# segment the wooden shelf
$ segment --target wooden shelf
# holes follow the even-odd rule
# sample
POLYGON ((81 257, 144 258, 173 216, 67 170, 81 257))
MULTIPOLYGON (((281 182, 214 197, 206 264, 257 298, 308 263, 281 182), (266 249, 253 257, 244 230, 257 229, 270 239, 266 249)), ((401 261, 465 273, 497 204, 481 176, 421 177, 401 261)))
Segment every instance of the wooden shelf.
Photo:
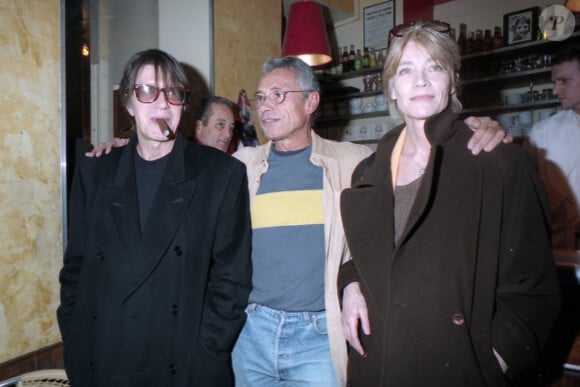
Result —
POLYGON ((558 99, 551 99, 549 100, 537 101, 513 105, 495 105, 482 107, 472 108, 464 108, 461 114, 467 115, 477 113, 491 113, 489 112, 504 113, 514 111, 518 111, 533 110, 551 108, 559 107, 560 105, 558 99))
POLYGON ((325 80, 339 80, 355 78, 360 77, 367 75, 378 73, 382 71, 382 67, 375 67, 371 68, 368 68, 350 72, 338 74, 317 74, 317 78, 325 80))
POLYGON ((370 97, 382 94, 382 91, 378 90, 368 91, 364 91, 353 93, 339 94, 335 95, 331 95, 331 91, 326 93, 323 89, 321 98, 323 103, 341 100, 345 100, 355 98, 361 98, 370 97))
POLYGON ((335 116, 331 117, 321 116, 317 118, 315 126, 320 128, 327 127, 334 125, 345 124, 353 120, 370 118, 390 116, 389 115, 388 111, 376 111, 376 112, 356 114, 351 115, 339 116, 335 116))
POLYGON ((462 56, 462 78, 460 99, 464 106, 462 115, 492 115, 504 113, 560 107, 559 101, 554 98, 512 105, 503 105, 503 96, 514 89, 528 88, 533 87, 537 90, 544 87, 538 85, 552 84, 551 77, 552 70, 550 62, 544 62, 544 55, 553 55, 564 48, 577 44, 580 40, 580 30, 576 30, 569 38, 562 41, 539 40, 507 46, 492 50, 470 54, 462 56), (504 72, 502 66, 506 65, 507 61, 521 61, 522 66, 542 66, 529 70, 513 72, 504 72))
POLYGON ((551 67, 545 67, 532 70, 508 73, 496 75, 486 76, 479 78, 468 79, 462 81, 462 85, 466 87, 483 83, 497 82, 504 81, 508 81, 516 79, 525 78, 524 82, 528 84, 533 79, 541 77, 550 76, 551 74, 551 67))

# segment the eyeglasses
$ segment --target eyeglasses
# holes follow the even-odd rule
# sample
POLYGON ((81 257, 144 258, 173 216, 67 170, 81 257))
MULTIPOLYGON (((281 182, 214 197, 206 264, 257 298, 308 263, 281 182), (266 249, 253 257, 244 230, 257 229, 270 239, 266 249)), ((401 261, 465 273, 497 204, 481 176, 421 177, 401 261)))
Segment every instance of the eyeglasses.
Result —
POLYGON ((403 37, 409 28, 413 27, 417 25, 421 28, 429 28, 441 33, 445 33, 449 34, 451 30, 450 25, 444 21, 432 20, 434 21, 422 22, 413 22, 401 24, 394 27, 389 31, 388 44, 390 46, 392 38, 397 37, 403 37))
POLYGON ((186 101, 189 91, 189 90, 183 87, 170 87, 160 88, 154 85, 140 84, 135 84, 133 88, 137 99, 142 103, 152 103, 157 100, 161 92, 163 92, 167 101, 173 105, 183 105, 186 101))
POLYGON ((274 90, 266 94, 260 93, 256 93, 254 99, 257 106, 263 103, 267 100, 270 104, 274 105, 278 105, 284 102, 286 98, 286 93, 303 92, 311 92, 314 90, 292 90, 286 91, 278 90, 274 90))

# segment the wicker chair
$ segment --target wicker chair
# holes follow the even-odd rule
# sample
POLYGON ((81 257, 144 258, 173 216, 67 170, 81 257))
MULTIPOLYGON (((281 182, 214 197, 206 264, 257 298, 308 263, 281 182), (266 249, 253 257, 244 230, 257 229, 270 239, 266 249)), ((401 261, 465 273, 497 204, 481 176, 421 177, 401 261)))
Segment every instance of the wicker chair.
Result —
POLYGON ((26 373, 14 378, 0 382, 0 387, 59 387, 70 386, 67 376, 64 370, 58 369, 48 369, 46 370, 40 370, 26 373))

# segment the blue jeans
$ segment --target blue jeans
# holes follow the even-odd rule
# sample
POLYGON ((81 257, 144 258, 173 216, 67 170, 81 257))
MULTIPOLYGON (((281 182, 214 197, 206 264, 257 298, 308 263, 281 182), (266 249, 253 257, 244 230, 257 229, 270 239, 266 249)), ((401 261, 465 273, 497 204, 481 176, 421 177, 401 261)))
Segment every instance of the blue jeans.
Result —
POLYGON ((338 385, 331 357, 328 338, 325 312, 289 312, 279 311, 255 304, 250 304, 246 309, 247 319, 232 353, 232 358, 236 387, 302 386, 333 387, 338 385))

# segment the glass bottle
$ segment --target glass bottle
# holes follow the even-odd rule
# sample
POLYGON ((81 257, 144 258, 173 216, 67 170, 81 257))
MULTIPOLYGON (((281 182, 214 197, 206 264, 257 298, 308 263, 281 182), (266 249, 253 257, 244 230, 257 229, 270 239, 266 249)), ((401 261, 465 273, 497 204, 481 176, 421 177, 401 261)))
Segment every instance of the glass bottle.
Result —
POLYGON ((343 47, 342 55, 341 59, 342 73, 346 73, 350 71, 349 66, 349 58, 348 47, 346 46, 343 47))
POLYGON ((369 68, 370 66, 370 56, 368 47, 364 47, 364 51, 362 59, 362 67, 365 68, 369 68))
POLYGON ((385 49, 381 49, 378 55, 377 61, 378 59, 378 65, 381 67, 385 66, 384 65, 385 59, 385 55, 384 53, 385 49))
POLYGON ((354 70, 357 71, 361 70, 363 65, 363 58, 361 53, 361 49, 357 49, 356 51, 354 63, 354 70))
POLYGON ((355 58, 356 54, 355 49, 355 45, 353 44, 350 45, 349 58, 349 71, 354 71, 355 67, 355 58))
POLYGON ((492 47, 492 37, 491 30, 489 29, 485 29, 484 34, 483 42, 482 51, 487 51, 491 49, 492 47))
POLYGON ((370 67, 372 68, 377 67, 377 60, 376 51, 372 47, 370 50, 369 67, 370 67))
POLYGON ((483 48, 483 33, 481 29, 477 29, 475 33, 474 44, 473 52, 481 52, 483 48))
POLYGON ((459 31, 459 35, 458 36, 457 41, 460 51, 462 55, 466 54, 466 50, 467 36, 466 24, 464 23, 460 23, 459 31))
POLYGON ((494 34, 492 38, 492 48, 495 49, 499 48, 503 46, 503 39, 501 27, 495 25, 494 30, 494 34))
POLYGON ((467 37, 465 45, 465 54, 469 54, 474 52, 475 43, 473 31, 469 31, 467 34, 467 37))
POLYGON ((336 74, 340 74, 342 71, 342 47, 338 46, 335 52, 336 56, 333 58, 333 62, 332 73, 336 74))

